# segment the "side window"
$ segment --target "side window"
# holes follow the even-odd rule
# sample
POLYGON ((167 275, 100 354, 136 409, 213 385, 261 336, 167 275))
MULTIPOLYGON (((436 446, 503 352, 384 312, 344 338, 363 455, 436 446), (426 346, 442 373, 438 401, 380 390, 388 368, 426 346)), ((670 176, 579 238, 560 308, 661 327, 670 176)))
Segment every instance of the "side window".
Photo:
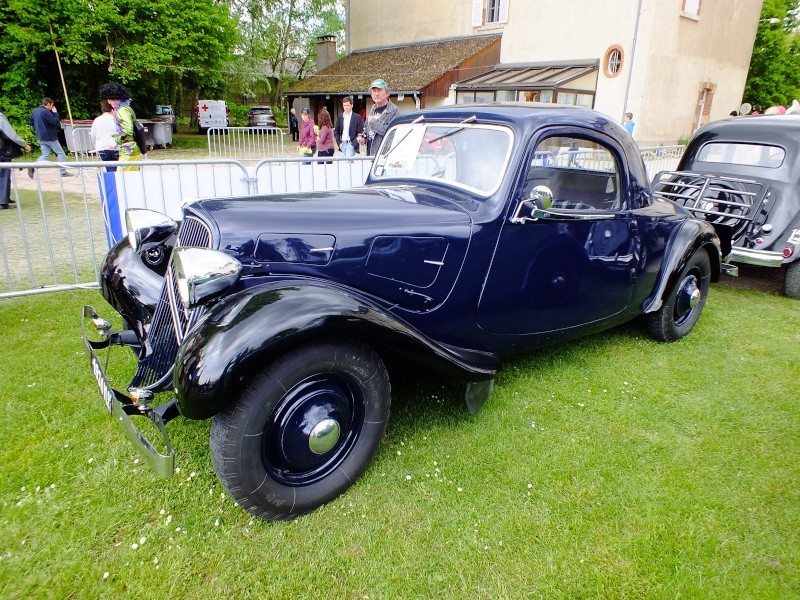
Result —
POLYGON ((535 149, 524 184, 524 197, 528 197, 535 186, 544 185, 552 191, 553 199, 552 208, 562 210, 608 210, 620 207, 620 170, 614 155, 608 148, 598 142, 576 137, 552 136, 542 140, 535 149))

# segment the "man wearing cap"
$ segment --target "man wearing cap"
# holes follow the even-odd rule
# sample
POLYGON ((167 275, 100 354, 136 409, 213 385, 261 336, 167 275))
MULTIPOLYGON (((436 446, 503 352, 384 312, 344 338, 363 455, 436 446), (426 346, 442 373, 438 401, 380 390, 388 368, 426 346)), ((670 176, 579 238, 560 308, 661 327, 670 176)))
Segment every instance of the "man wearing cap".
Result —
MULTIPOLYGON (((365 131, 368 155, 375 155, 391 122, 399 113, 398 107, 389 101, 389 91, 387 83, 382 79, 375 79, 370 86, 371 96, 374 104, 367 117, 365 131)), ((358 140, 363 143, 363 135, 358 140)))

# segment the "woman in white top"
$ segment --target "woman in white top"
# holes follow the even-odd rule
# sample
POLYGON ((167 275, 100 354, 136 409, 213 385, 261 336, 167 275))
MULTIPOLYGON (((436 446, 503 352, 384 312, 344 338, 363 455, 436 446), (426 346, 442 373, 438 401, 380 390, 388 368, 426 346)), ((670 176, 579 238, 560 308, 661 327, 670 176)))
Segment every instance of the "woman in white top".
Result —
MULTIPOLYGON (((114 109, 106 99, 101 100, 101 109, 102 113, 93 121, 90 132, 90 136, 94 146, 100 159, 104 161, 117 161, 119 158, 118 145, 114 135, 118 133, 118 129, 116 120, 114 116, 114 109)), ((117 167, 108 167, 107 171, 115 171, 117 167)))

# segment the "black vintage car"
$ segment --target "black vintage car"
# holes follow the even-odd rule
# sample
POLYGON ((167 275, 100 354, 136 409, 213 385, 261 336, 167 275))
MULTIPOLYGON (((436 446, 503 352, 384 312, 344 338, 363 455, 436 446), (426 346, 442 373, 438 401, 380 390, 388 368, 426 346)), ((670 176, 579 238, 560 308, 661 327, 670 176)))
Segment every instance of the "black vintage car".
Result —
POLYGON ((784 292, 789 297, 800 298, 800 116, 790 115, 733 118, 714 122, 700 129, 692 138, 678 166, 678 172, 660 173, 653 185, 657 192, 688 208, 697 216, 713 224, 723 236, 732 238, 733 247, 726 260, 735 263, 785 269, 784 292))
POLYGON ((655 339, 672 342, 688 334, 700 316, 711 282, 720 276, 722 246, 711 225, 652 193, 638 147, 617 123, 591 109, 501 105, 458 105, 400 116, 389 129, 364 187, 343 191, 200 200, 186 206, 181 224, 148 209, 127 212, 129 235, 109 251, 101 275, 102 295, 121 315, 126 327, 117 332, 90 307, 84 307, 84 333, 94 374, 106 403, 150 465, 163 475, 172 474, 174 455, 164 424, 178 415, 191 419, 213 419, 210 442, 213 465, 225 488, 245 510, 265 519, 289 519, 310 511, 343 493, 363 472, 377 448, 387 425, 391 396, 389 369, 395 365, 437 372, 465 383, 466 406, 475 414, 489 397, 502 357, 596 332, 641 316, 655 339), (138 368, 127 390, 113 390, 96 351, 116 345, 130 346, 138 354, 138 368), (153 448, 130 418, 143 415, 161 429, 165 451, 153 448))

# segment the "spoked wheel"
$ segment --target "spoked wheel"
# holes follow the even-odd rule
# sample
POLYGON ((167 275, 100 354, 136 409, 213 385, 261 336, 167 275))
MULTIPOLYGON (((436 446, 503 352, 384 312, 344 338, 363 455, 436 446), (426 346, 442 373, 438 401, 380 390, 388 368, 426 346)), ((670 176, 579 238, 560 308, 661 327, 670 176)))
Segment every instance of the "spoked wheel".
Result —
POLYGON ((372 348, 360 342, 337 342, 329 341, 295 349, 268 366, 252 383, 234 407, 214 417, 210 443, 214 467, 225 489, 248 512, 267 520, 286 520, 307 513, 338 496, 351 486, 365 469, 375 452, 385 431, 390 405, 390 385, 385 366, 372 348))
POLYGON ((695 252, 681 272, 675 286, 661 308, 657 311, 646 316, 649 333, 656 339, 666 342, 675 341, 687 335, 692 329, 699 318, 705 303, 710 283, 710 260, 707 253, 702 249, 695 252))

